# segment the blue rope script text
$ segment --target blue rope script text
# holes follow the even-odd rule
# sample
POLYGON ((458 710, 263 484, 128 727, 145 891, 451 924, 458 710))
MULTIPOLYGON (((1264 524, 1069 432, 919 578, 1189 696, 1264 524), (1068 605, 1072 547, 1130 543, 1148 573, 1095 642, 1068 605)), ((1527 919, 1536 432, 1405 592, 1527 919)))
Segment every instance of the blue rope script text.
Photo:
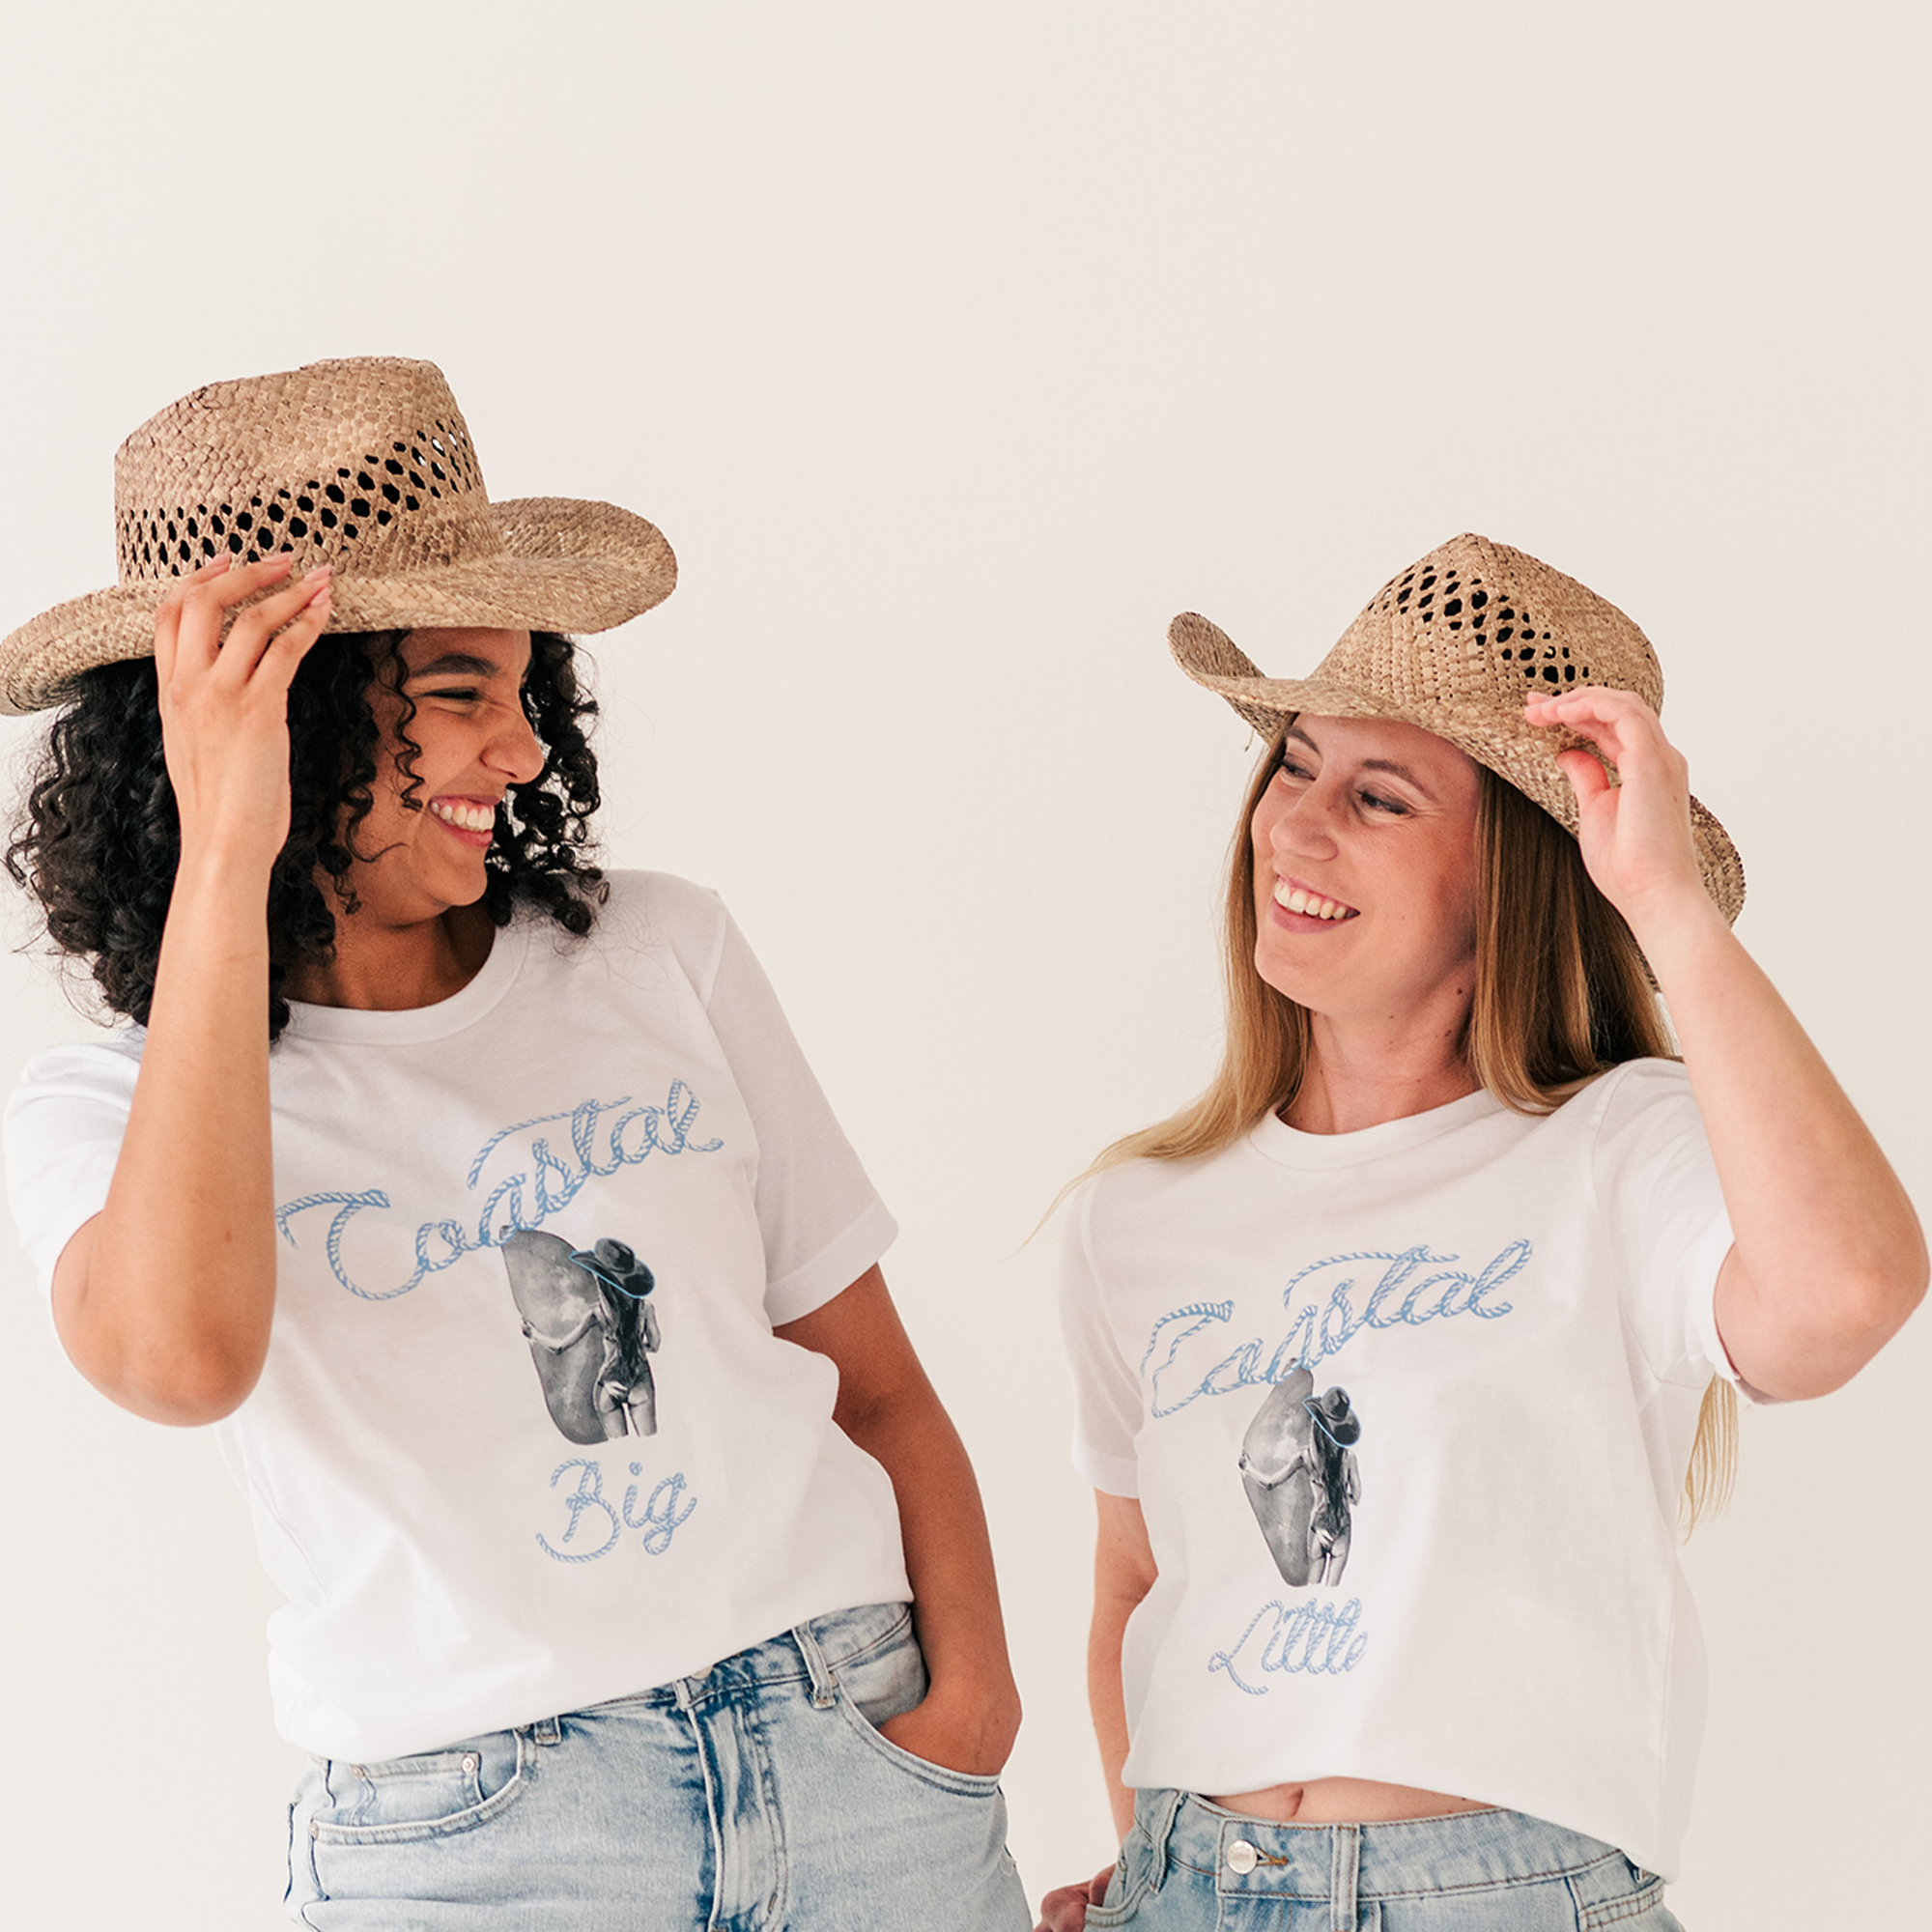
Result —
POLYGON ((1277 1600, 1264 1605, 1231 1650, 1214 1653, 1208 1663, 1209 1675, 1223 1671, 1241 1691, 1258 1697, 1268 1693, 1267 1684, 1248 1681, 1243 1672, 1257 1679, 1268 1674, 1343 1674, 1354 1670, 1368 1645, 1368 1634, 1358 1629, 1363 1604, 1353 1597, 1340 1606, 1311 1599, 1290 1605, 1277 1600))
POLYGON ((1507 1245, 1476 1274, 1455 1266, 1458 1256, 1435 1256, 1424 1245, 1397 1253, 1361 1253, 1324 1259, 1300 1270, 1282 1292, 1290 1321, 1278 1339, 1257 1337, 1230 1346, 1227 1326, 1236 1312, 1233 1301, 1197 1302, 1171 1311, 1154 1321, 1140 1367, 1152 1418, 1171 1415, 1199 1398, 1278 1383, 1297 1367, 1308 1369, 1337 1353, 1361 1330, 1413 1327, 1465 1314, 1492 1321, 1512 1313, 1513 1303, 1495 1298, 1499 1290, 1527 1264, 1533 1249, 1526 1239, 1507 1245))
MULTIPOLYGON (((308 1194, 276 1208, 277 1229, 292 1247, 300 1248, 297 1224, 322 1212, 328 1214, 322 1239, 329 1267, 339 1285, 365 1301, 392 1300, 473 1252, 498 1246, 511 1231, 540 1228, 568 1205, 586 1182, 658 1156, 716 1152, 724 1142, 692 1138, 699 1098, 682 1080, 672 1080, 663 1106, 634 1105, 630 1096, 582 1102, 575 1108, 519 1122, 487 1138, 470 1162, 463 1184, 475 1205, 456 1217, 426 1220, 413 1232, 412 1267, 399 1280, 382 1281, 379 1263, 350 1253, 355 1234, 379 1228, 391 1198, 381 1189, 308 1194)), ((386 1229, 390 1252, 399 1244, 395 1231, 386 1229)))

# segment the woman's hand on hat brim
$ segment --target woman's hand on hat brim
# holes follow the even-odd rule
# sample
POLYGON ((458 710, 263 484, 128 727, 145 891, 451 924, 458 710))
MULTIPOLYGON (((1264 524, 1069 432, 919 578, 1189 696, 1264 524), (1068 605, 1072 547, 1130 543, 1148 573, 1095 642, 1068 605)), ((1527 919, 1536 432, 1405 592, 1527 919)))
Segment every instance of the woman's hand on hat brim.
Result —
POLYGON ((290 816, 288 692, 296 670, 328 619, 331 582, 326 568, 275 589, 293 560, 280 556, 242 566, 221 557, 172 587, 156 614, 156 663, 165 758, 179 811, 184 863, 193 854, 237 861, 265 873, 287 838, 290 816))
POLYGON ((1532 726, 1564 728, 1596 748, 1598 755, 1574 746, 1554 754, 1577 800, 1579 848, 1591 879, 1629 923, 1640 945, 1650 948, 1646 933, 1661 932, 1666 923, 1717 914, 1705 891, 1692 834, 1687 761, 1665 736, 1656 713, 1636 694, 1602 687, 1584 686, 1526 701, 1523 714, 1532 726))
POLYGON ((1712 1306, 1719 1342, 1733 1370, 1759 1394, 1788 1400, 1814 1398, 1843 1385, 1895 1333, 1925 1294, 1929 1272, 1924 1236, 1911 1197, 1800 1023, 1702 891, 1690 833, 1687 769, 1646 706, 1627 693, 1587 688, 1524 707, 1532 725, 1563 725, 1598 749, 1618 770, 1615 787, 1591 753, 1574 749, 1557 754, 1578 799, 1581 849, 1593 879, 1628 920, 1664 998, 1736 1240, 1718 1272, 1712 1306))

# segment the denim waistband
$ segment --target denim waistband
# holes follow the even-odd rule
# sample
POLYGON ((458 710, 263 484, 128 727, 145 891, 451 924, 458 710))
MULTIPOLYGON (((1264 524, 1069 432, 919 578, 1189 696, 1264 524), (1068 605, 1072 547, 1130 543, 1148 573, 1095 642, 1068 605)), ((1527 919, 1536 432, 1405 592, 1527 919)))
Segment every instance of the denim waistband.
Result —
POLYGON ((688 1709, 709 1698, 728 1697, 737 1692, 790 1683, 810 1684, 814 1703, 831 1704, 839 1669, 900 1638, 910 1631, 910 1606, 902 1602, 863 1605, 825 1614, 723 1659, 707 1670, 611 1701, 611 1707, 641 1705, 688 1709))
POLYGON ((1137 1793, 1136 1823, 1151 1845, 1156 1887, 1170 1864, 1213 1880, 1219 1895, 1330 1903, 1348 1913, 1345 1923, 1352 1928, 1355 1901, 1482 1890, 1562 1878, 1571 1880, 1580 1902, 1594 1902, 1592 1877, 1601 1877, 1608 1897, 1629 1885, 1631 1866, 1620 1851, 1602 1841, 1516 1811, 1493 1809, 1382 1823, 1316 1825, 1279 1824, 1230 1812, 1193 1794, 1144 1789, 1137 1793))

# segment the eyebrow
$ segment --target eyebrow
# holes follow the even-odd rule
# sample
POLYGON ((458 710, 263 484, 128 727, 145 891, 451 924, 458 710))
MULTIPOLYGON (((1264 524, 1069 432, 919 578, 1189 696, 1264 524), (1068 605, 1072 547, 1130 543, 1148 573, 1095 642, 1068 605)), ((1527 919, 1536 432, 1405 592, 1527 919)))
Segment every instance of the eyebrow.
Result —
MULTIPOLYGON (((1425 797, 1434 800, 1436 793, 1412 769, 1394 760, 1368 757, 1360 761, 1360 769, 1386 773, 1406 782, 1425 797)), ((1290 725, 1285 733, 1285 739, 1296 740, 1321 755, 1324 755, 1318 744, 1297 726, 1290 725)))
POLYGON ((426 677, 458 674, 487 678, 503 673, 503 668, 486 658, 459 652, 451 652, 440 655, 420 667, 408 671, 406 681, 412 682, 426 677))

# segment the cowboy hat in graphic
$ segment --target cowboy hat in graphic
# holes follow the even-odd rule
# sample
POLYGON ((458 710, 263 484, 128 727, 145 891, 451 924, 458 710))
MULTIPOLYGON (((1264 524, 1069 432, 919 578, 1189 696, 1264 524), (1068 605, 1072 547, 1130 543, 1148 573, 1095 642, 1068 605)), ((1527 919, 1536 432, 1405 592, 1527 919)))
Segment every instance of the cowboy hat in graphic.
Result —
POLYGON ((1349 1451, 1361 1437, 1361 1424, 1346 1390, 1334 1386, 1317 1396, 1311 1372, 1298 1364, 1271 1388, 1248 1424, 1237 1466, 1250 1508, 1283 1580, 1294 1587, 1339 1582, 1348 1559, 1352 1534, 1351 1508, 1360 1492, 1359 1476, 1349 1451))
POLYGON ((331 631, 469 626, 585 633, 611 628, 660 603, 676 583, 672 550, 651 523, 611 504, 552 497, 491 502, 470 437, 443 376, 431 362, 373 357, 317 362, 296 370, 203 386, 162 411, 127 439, 114 459, 118 584, 52 608, 0 642, 0 710, 19 714, 59 702, 73 676, 94 667, 152 653, 155 609, 177 581, 224 553, 242 562, 287 553, 296 570, 333 563, 331 631))

